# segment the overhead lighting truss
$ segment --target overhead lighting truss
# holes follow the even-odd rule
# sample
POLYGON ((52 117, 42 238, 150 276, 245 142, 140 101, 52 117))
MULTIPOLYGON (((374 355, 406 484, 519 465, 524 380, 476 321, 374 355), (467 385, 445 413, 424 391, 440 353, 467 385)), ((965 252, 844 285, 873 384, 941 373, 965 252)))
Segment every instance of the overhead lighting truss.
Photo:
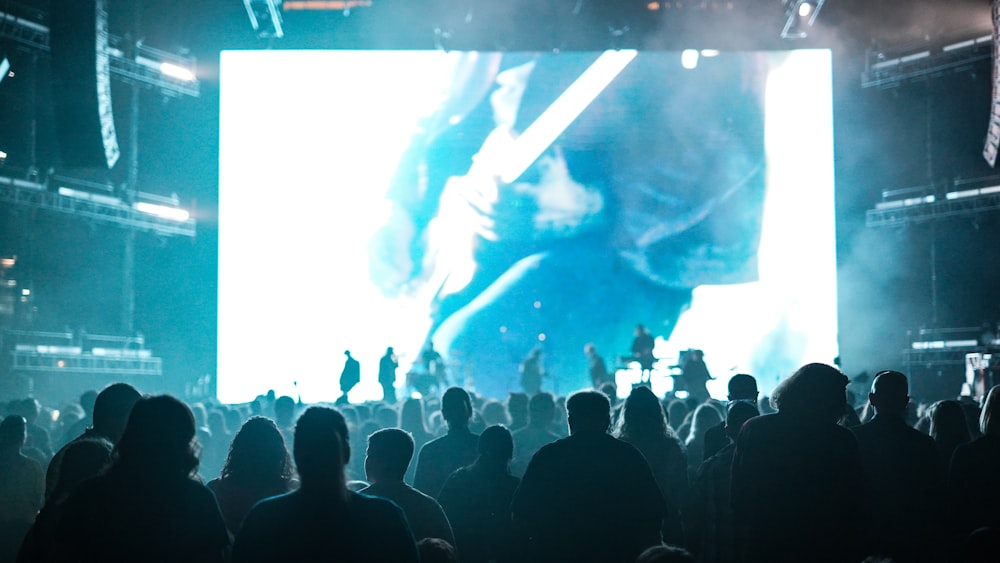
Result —
MULTIPOLYGON (((196 58, 169 53, 140 44, 133 49, 124 49, 115 46, 125 43, 122 38, 110 34, 108 43, 112 46, 107 49, 112 75, 126 82, 136 82, 156 89, 164 94, 172 96, 188 96, 197 97, 200 93, 200 85, 195 72, 196 58), (134 51, 130 55, 127 51, 134 51)), ((41 23, 0 11, 0 39, 7 39, 38 50, 49 52, 49 27, 41 23)))
POLYGON ((988 60, 992 57, 993 41, 992 35, 984 35, 938 47, 931 47, 925 44, 896 50, 892 52, 884 50, 869 50, 866 59, 866 67, 862 77, 862 87, 866 88, 875 87, 882 88, 894 86, 906 81, 949 72, 959 72, 980 61, 988 60))
MULTIPOLYGON (((74 187, 61 186, 53 192, 43 183, 0 176, 0 202, 70 215, 119 226, 141 232, 148 232, 166 236, 179 236, 194 237, 196 233, 196 222, 187 211, 176 206, 139 201, 129 204, 113 196, 95 193, 74 187)), ((137 196, 142 200, 145 193, 137 196)))
POLYGON ((282 7, 282 0, 244 0, 244 4, 252 27, 259 37, 264 38, 280 38, 284 36, 283 23, 281 11, 282 7))
MULTIPOLYGON (((942 194, 930 187, 904 189, 884 192, 882 202, 866 212, 866 226, 873 227, 900 226, 905 224, 921 223, 1000 210, 1000 185, 984 185, 980 187, 972 187, 977 181, 953 181, 950 190, 942 194)), ((1000 178, 991 178, 995 182, 1000 178)))

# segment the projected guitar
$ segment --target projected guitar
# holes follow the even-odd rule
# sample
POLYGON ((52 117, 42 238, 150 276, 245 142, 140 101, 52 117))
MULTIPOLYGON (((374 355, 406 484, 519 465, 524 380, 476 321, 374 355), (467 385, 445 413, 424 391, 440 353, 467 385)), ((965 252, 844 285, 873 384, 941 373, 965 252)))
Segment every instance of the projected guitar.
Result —
MULTIPOLYGON (((511 188, 526 193, 532 189, 525 186, 513 187, 514 182, 534 163, 538 160, 543 183, 554 188, 541 196, 585 206, 584 212, 600 208, 602 204, 599 194, 588 193, 584 187, 574 183, 558 150, 553 157, 541 157, 566 130, 629 64, 638 55, 635 50, 604 51, 520 136, 507 126, 499 126, 490 133, 475 156, 467 174, 449 179, 443 190, 437 215, 428 226, 428 251, 425 257, 426 282, 419 294, 431 301, 461 291, 471 281, 476 269, 474 254, 477 238, 494 241, 501 237, 493 211, 501 196, 501 190, 511 188)), ((533 220, 557 227, 570 220, 556 212, 540 215, 533 220)))

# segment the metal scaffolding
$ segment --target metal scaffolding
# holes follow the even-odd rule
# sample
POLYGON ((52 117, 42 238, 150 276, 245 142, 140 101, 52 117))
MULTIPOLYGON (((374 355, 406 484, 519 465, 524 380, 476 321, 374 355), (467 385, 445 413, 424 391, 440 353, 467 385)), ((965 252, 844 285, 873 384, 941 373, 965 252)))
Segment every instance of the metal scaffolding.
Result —
POLYGON ((40 183, 0 176, 0 202, 71 215, 120 226, 137 231, 169 236, 181 236, 194 237, 196 233, 196 222, 192 218, 182 221, 163 218, 136 210, 127 204, 109 197, 93 196, 91 200, 83 197, 72 197, 49 191, 40 183))

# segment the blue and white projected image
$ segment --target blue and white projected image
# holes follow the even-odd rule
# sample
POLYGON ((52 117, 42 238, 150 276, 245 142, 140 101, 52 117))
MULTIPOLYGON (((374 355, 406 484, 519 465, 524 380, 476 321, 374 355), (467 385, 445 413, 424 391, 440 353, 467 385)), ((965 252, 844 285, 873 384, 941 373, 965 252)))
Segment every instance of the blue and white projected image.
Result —
POLYGON ((221 81, 218 393, 223 402, 245 402, 270 389, 308 402, 336 400, 346 349, 361 363, 361 382, 348 394, 351 401, 381 399, 378 360, 392 346, 399 360, 397 394, 433 393, 445 385, 461 385, 487 396, 504 397, 509 391, 541 389, 563 394, 592 385, 586 345, 601 355, 624 393, 641 375, 632 358, 635 327, 642 324, 655 339, 652 387, 661 394, 681 384, 674 368, 686 349, 701 349, 712 377, 707 390, 721 399, 729 376, 740 371, 757 375, 763 392, 806 361, 830 362, 837 354, 833 174, 831 56, 828 50, 719 54, 682 62, 681 53, 620 51, 557 54, 390 51, 227 51, 222 54, 221 81))

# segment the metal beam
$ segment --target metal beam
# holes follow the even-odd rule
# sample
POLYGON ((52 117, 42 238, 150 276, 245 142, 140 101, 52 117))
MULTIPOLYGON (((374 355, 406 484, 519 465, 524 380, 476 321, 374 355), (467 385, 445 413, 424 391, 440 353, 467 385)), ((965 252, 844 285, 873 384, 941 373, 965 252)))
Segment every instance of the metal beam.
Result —
POLYGON ((119 226, 139 232, 148 232, 166 236, 181 236, 194 237, 196 233, 196 221, 190 218, 185 221, 176 221, 158 217, 138 211, 124 202, 114 202, 113 198, 87 199, 79 197, 71 197, 48 191, 45 185, 35 182, 0 176, 0 202, 70 215, 119 226))
POLYGON ((866 212, 866 226, 873 227, 897 226, 912 223, 928 222, 937 220, 1000 210, 1000 193, 991 193, 974 197, 936 200, 932 202, 915 203, 896 207, 871 209, 866 212))

